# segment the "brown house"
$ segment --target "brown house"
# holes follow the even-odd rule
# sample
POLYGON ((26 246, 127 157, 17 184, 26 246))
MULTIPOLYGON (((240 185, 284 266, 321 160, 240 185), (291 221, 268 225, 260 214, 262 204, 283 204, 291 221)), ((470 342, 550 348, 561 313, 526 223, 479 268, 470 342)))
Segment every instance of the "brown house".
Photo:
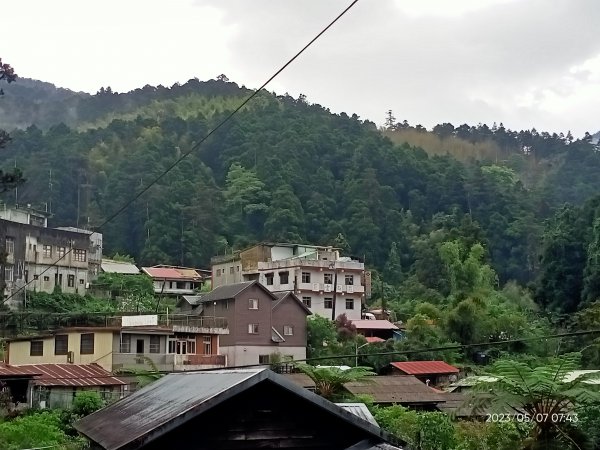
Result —
POLYGON ((76 422, 74 427, 91 441, 91 450, 145 450, 184 449, 211 450, 272 448, 328 450, 401 450, 403 443, 379 428, 370 414, 364 412, 364 405, 347 405, 341 407, 292 383, 282 376, 266 369, 237 369, 212 372, 194 372, 170 374, 121 400, 76 422))
POLYGON ((228 366, 236 365, 269 364, 272 354, 279 354, 281 358, 304 359, 306 355, 307 334, 306 329, 306 317, 311 314, 309 309, 291 292, 272 293, 256 280, 217 287, 209 293, 200 297, 195 297, 192 302, 182 299, 179 303, 180 307, 200 316, 218 316, 226 318, 230 333, 220 337, 220 352, 227 356, 228 366))

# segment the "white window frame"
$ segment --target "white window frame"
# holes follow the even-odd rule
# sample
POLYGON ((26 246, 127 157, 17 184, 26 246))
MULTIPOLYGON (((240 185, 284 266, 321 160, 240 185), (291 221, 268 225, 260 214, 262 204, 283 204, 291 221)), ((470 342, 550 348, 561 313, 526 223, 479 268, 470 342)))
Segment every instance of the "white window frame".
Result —
POLYGON ((259 303, 258 299, 253 298, 249 298, 251 299, 248 299, 248 309, 251 310, 258 310, 259 308, 259 303))
POLYGON ((308 296, 304 296, 303 298, 302 296, 302 301, 306 307, 311 308, 312 306, 312 297, 308 296))
POLYGON ((259 324, 255 323, 249 323, 248 326, 248 334, 259 334, 259 324))
POLYGON ((345 285, 347 286, 352 285, 353 287, 354 283, 354 275, 352 274, 345 274, 345 285))
POLYGON ((332 309, 333 307, 333 298, 331 298, 327 297, 329 298, 324 298, 324 308, 327 309, 332 309), (330 306, 327 306, 327 303, 330 302, 330 306))
POLYGON ((283 332, 284 336, 292 336, 294 335, 293 330, 294 327, 291 325, 284 325, 283 328, 283 332))
POLYGON ((301 276, 302 282, 303 283, 310 283, 311 281, 311 273, 309 272, 302 272, 301 276))
POLYGON ((43 257, 46 258, 51 258, 52 256, 52 245, 43 244, 43 257))
POLYGON ((6 237, 5 244, 6 253, 9 254, 14 254, 14 246, 15 242, 13 237, 6 237))

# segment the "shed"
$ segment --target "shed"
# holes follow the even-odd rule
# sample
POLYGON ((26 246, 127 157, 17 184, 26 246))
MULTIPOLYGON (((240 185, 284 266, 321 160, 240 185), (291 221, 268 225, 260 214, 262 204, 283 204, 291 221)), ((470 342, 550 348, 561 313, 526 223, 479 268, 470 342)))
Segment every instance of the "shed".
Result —
POLYGON ((444 401, 441 394, 428 386, 413 376, 374 376, 364 380, 346 383, 344 386, 349 392, 355 395, 367 395, 373 398, 374 404, 387 405, 398 404, 416 409, 431 410, 436 409, 436 405, 444 401))
POLYGON ((116 403, 86 417, 75 423, 75 428, 92 441, 92 449, 117 450, 187 448, 193 443, 193 448, 200 450, 217 449, 222 450, 235 449, 274 448, 331 450, 376 448, 380 445, 390 445, 390 449, 401 449, 392 446, 394 438, 369 421, 300 387, 268 369, 232 369, 215 371, 175 373, 166 376, 116 403))
POLYGON ((443 361, 408 361, 404 362, 394 362, 390 363, 392 367, 393 373, 405 375, 413 375, 423 382, 438 386, 436 385, 448 384, 455 381, 459 372, 459 369, 450 365, 443 361))

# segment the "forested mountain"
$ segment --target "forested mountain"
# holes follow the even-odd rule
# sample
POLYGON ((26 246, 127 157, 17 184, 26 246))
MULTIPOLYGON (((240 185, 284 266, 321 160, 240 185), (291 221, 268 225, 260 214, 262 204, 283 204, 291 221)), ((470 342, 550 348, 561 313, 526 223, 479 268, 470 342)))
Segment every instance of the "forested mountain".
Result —
MULTIPOLYGON (((536 282, 547 305, 567 302, 546 297, 542 290, 558 282, 547 256, 568 248, 566 242, 578 241, 573 290, 580 300, 585 270, 592 270, 587 249, 595 246, 597 208, 586 202, 600 191, 600 155, 590 135, 582 139, 530 130, 516 132, 497 126, 437 125, 432 131, 391 120, 384 131, 354 115, 335 114, 305 99, 263 93, 121 214, 102 227, 107 255, 115 252, 131 254, 142 264, 165 263, 206 266, 210 257, 261 240, 337 243, 397 284, 411 277, 426 287, 448 294, 451 288, 439 248, 445 242, 460 240, 466 253, 477 241, 482 243, 501 284, 513 279, 523 283, 536 282)), ((11 130, 12 140, 1 156, 5 167, 20 166, 27 181, 18 191, 19 202, 50 208, 54 215, 52 225, 100 226, 146 185, 189 149, 250 91, 222 78, 203 82, 195 79, 169 88, 148 86, 121 95, 104 88, 95 95, 81 94, 22 79, 6 88, 1 102, 0 127, 11 130)), ((4 201, 14 202, 14 193, 9 193, 4 201)))

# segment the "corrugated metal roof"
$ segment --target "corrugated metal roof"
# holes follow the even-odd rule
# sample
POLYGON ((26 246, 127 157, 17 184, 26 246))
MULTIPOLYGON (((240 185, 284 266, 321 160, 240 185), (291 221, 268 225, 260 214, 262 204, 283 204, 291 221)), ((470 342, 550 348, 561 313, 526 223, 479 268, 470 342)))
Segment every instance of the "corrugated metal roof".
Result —
POLYGON ((282 374, 285 378, 304 388, 311 389, 315 389, 315 384, 313 380, 307 375, 303 373, 291 373, 287 374, 282 374))
POLYGON ((400 329, 395 325, 387 320, 379 319, 377 320, 353 320, 352 324, 356 326, 357 330, 367 329, 386 330, 395 330, 400 329))
POLYGON ((18 377, 33 377, 36 375, 42 375, 39 371, 35 372, 27 368, 22 368, 19 366, 14 366, 0 363, 0 378, 17 376, 18 377))
POLYGON ((183 295, 182 298, 191 305, 196 306, 200 304, 202 299, 203 295, 183 295))
POLYGON ((384 339, 377 337, 367 337, 365 338, 368 343, 372 343, 385 342, 385 339, 384 339))
POLYGON ((132 263, 103 259, 101 263, 101 267, 102 271, 108 273, 131 274, 139 274, 140 270, 132 263))
POLYGON ((78 421, 74 425, 77 430, 107 450, 117 450, 129 444, 135 448, 163 435, 189 420, 209 410, 224 401, 262 382, 267 381, 298 396, 320 408, 352 424, 376 439, 390 441, 391 437, 376 426, 363 420, 315 394, 294 384, 283 377, 267 369, 232 369, 227 370, 174 373, 170 374, 117 402, 78 421), (139 445, 131 445, 134 440, 138 440, 139 445))
POLYGON ((156 266, 154 267, 142 267, 143 271, 153 278, 158 279, 166 279, 185 280, 200 281, 203 277, 194 269, 188 268, 156 266))
POLYGON ((446 363, 443 361, 410 361, 406 362, 392 362, 391 365, 407 374, 412 375, 443 374, 458 373, 459 369, 446 363))
POLYGON ((336 403, 336 405, 364 420, 373 424, 379 426, 375 419, 367 407, 364 403, 336 403))
POLYGON ((375 403, 437 403, 443 401, 440 395, 413 376, 374 376, 362 381, 351 382, 344 385, 347 390, 354 394, 365 394, 373 397, 375 403))
POLYGON ((40 364, 12 365, 0 366, 0 374, 31 374, 34 378, 34 384, 40 386, 107 386, 124 385, 128 383, 114 376, 95 363, 83 365, 69 364, 40 364))
MULTIPOLYGON (((231 299, 233 298, 246 289, 255 284, 262 286, 256 281, 245 282, 237 283, 229 285, 220 286, 203 296, 202 302, 218 301, 220 300, 231 299)), ((264 289, 275 301, 276 297, 271 293, 264 288, 264 289)))

